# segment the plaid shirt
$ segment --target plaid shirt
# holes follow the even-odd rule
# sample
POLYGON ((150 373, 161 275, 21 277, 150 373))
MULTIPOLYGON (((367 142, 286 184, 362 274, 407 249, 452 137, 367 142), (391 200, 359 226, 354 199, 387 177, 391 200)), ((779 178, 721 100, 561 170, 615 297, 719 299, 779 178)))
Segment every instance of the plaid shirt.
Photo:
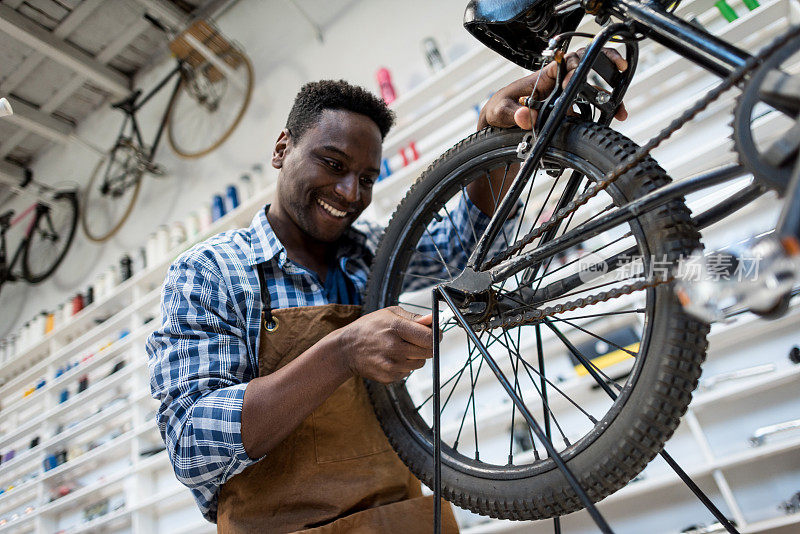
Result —
MULTIPOLYGON (((218 490, 227 480, 259 460, 250 458, 243 447, 241 435, 241 415, 245 389, 249 381, 258 376, 258 344, 261 304, 257 265, 264 262, 272 309, 328 304, 318 275, 287 259, 286 251, 270 227, 265 210, 260 210, 249 228, 230 231, 215 236, 185 252, 169 268, 162 293, 161 324, 146 342, 152 396, 161 403, 157 416, 157 422, 178 480, 191 489, 204 518, 216 522, 218 490)), ((464 196, 449 218, 432 222, 422 239, 407 271, 422 276, 413 278, 405 289, 417 289, 434 282, 426 277, 449 278, 439 258, 441 254, 457 273, 466 263, 468 251, 490 220, 464 196)), ((370 263, 382 231, 377 225, 359 221, 353 225, 341 241, 337 254, 339 265, 361 295, 365 287, 370 263)))

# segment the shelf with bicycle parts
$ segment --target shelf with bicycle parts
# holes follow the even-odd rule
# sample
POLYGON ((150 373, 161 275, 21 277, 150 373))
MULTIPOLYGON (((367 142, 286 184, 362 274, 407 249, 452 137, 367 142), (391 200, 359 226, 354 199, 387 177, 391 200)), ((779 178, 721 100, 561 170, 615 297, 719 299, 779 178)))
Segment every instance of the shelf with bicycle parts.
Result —
MULTIPOLYGON (((143 367, 144 358, 140 351, 145 339, 152 330, 152 323, 147 322, 132 333, 124 336, 112 343, 101 342, 100 350, 87 352, 75 351, 81 358, 76 357, 58 360, 49 367, 55 376, 51 383, 43 387, 36 395, 16 400, 4 414, 3 431, 0 435, 0 450, 13 449, 13 444, 24 446, 29 441, 24 438, 27 429, 36 427, 37 420, 50 418, 56 413, 63 413, 65 407, 77 404, 80 409, 85 401, 101 391, 113 380, 118 380, 119 374, 130 374, 127 369, 143 367), (78 403, 77 398, 84 399, 78 403)), ((155 294, 150 296, 155 313, 157 314, 158 289, 155 294)), ((9 463, 5 460, 0 466, 0 475, 9 463)), ((8 460, 15 461, 9 456, 8 460)))
MULTIPOLYGON (((180 507, 194 506, 194 502, 190 494, 185 487, 176 482, 173 486, 149 495, 140 501, 130 505, 123 502, 121 506, 114 511, 114 503, 109 499, 103 499, 98 503, 101 514, 94 518, 65 530, 69 534, 76 534, 89 531, 108 530, 117 531, 133 525, 133 514, 138 511, 145 510, 156 510, 160 513, 165 513, 180 507)), ((203 520, 203 523, 190 524, 190 528, 185 531, 194 533, 206 531, 216 532, 216 526, 203 520)), ((174 533, 181 531, 169 530, 174 533)), ((164 455, 165 463, 168 463, 164 455)))
POLYGON ((162 444, 150 417, 144 418, 132 415, 131 406, 141 406, 151 416, 152 404, 146 395, 139 395, 130 400, 117 398, 117 402, 123 402, 127 410, 117 421, 111 420, 84 430, 79 440, 74 440, 70 448, 58 454, 67 456, 66 462, 53 466, 57 455, 46 453, 36 479, 27 482, 1 500, 2 512, 0 518, 14 516, 16 511, 34 508, 31 512, 49 514, 54 523, 62 520, 62 515, 68 515, 77 498, 84 501, 95 500, 98 492, 105 492, 137 470, 148 469, 168 470, 168 460, 162 444), (151 456, 159 458, 144 464, 140 462, 151 456))
POLYGON ((17 423, 25 422, 29 412, 34 412, 44 404, 52 402, 54 395, 58 394, 58 400, 68 400, 69 393, 63 393, 65 385, 80 382, 79 376, 92 372, 94 368, 107 362, 139 340, 140 334, 148 331, 148 324, 158 313, 158 300, 160 291, 156 288, 144 299, 136 303, 132 312, 145 316, 140 320, 135 317, 121 315, 99 325, 96 332, 90 335, 84 335, 55 353, 49 358, 19 376, 18 380, 9 382, 3 392, 8 399, 2 409, 3 421, 0 425, 0 443, 6 443, 8 430, 16 427, 17 423), (34 381, 38 387, 30 394, 29 381, 34 381), (135 328, 133 337, 130 334, 131 328, 135 328))
MULTIPOLYGON (((81 310, 67 321, 63 321, 26 350, 18 353, 6 361, 0 369, 0 396, 26 382, 26 390, 38 382, 36 376, 42 372, 48 363, 78 349, 75 344, 82 339, 92 339, 107 320, 123 323, 135 313, 140 313, 142 295, 150 294, 156 297, 169 265, 175 257, 198 242, 222 231, 248 225, 254 213, 272 197, 274 185, 265 183, 266 179, 258 178, 261 190, 255 191, 241 188, 245 196, 243 205, 232 207, 219 206, 217 220, 211 220, 208 226, 193 235, 188 235, 184 232, 174 232, 185 238, 172 240, 173 247, 169 247, 168 231, 162 227, 161 245, 153 247, 151 240, 151 261, 128 279, 104 292, 103 296, 81 310), (166 242, 166 251, 162 245, 166 242)), ((260 173, 259 166, 252 175, 260 173)), ((102 273, 109 273, 109 268, 102 273)))
MULTIPOLYGON (((86 307, 91 308, 94 301, 109 301, 108 295, 117 294, 117 287, 126 283, 134 274, 146 269, 147 264, 159 264, 172 249, 207 232, 214 222, 238 207, 241 198, 251 199, 255 193, 254 178, 249 174, 243 174, 237 184, 229 184, 224 197, 218 194, 200 210, 191 214, 185 221, 177 221, 169 226, 164 225, 151 235, 146 245, 141 247, 137 253, 122 256, 118 265, 113 265, 101 271, 84 293, 73 296, 55 312, 43 312, 24 325, 19 334, 3 341, 0 353, 0 363, 6 363, 3 375, 14 370, 10 362, 25 363, 16 358, 16 353, 38 353, 27 359, 28 364, 35 362, 41 353, 46 353, 50 347, 43 342, 51 332, 61 331, 61 327, 79 319, 78 314, 86 307)), ((113 315, 125 304, 122 294, 123 302, 116 301, 108 305, 108 315, 113 315)), ((68 331, 72 333, 82 325, 79 321, 68 331)), ((252 175, 258 178, 258 165, 252 175)), ((90 328, 94 325, 90 322, 84 326, 90 328)))
MULTIPOLYGON (((17 478, 16 473, 26 470, 32 460, 41 459, 41 451, 59 449, 66 454, 67 448, 66 442, 92 428, 107 421, 116 421, 120 411, 120 398, 129 399, 123 404, 131 404, 130 393, 133 392, 135 402, 147 397, 146 384, 141 384, 141 392, 134 391, 131 379, 146 376, 145 361, 140 348, 151 328, 146 324, 140 330, 92 360, 87 369, 81 371, 79 378, 61 382, 54 387, 50 394, 41 396, 42 401, 33 406, 26 419, 21 419, 15 427, 2 435, 2 444, 7 460, 0 464, 0 489, 10 479, 17 478)), ((62 455, 56 461, 57 465, 66 460, 66 456, 62 455)))
POLYGON ((66 402, 47 410, 41 415, 32 419, 31 424, 21 427, 20 432, 12 436, 9 443, 22 439, 24 443, 30 443, 28 450, 20 453, 19 460, 8 465, 0 474, 0 482, 6 492, 5 482, 12 486, 16 480, 25 479, 33 466, 40 464, 47 470, 61 465, 81 455, 86 449, 74 445, 102 425, 109 424, 114 425, 130 416, 122 412, 119 407, 139 400, 144 397, 132 391, 130 384, 134 369, 130 368, 125 371, 98 381, 96 386, 76 395, 76 401, 71 403, 66 402))

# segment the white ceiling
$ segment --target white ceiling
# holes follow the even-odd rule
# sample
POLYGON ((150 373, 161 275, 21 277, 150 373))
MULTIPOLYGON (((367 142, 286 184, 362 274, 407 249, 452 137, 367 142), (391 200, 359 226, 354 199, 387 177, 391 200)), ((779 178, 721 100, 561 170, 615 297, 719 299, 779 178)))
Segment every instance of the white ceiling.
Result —
MULTIPOLYGON (((32 163, 40 153, 55 143, 64 143, 79 123, 108 100, 120 99, 129 92, 132 80, 140 70, 147 67, 164 52, 166 40, 164 34, 143 18, 145 12, 182 27, 193 17, 211 14, 230 4, 229 0, 1 0, 0 5, 0 96, 7 97, 14 108, 14 115, 0 120, 0 179, 20 179, 22 168, 32 163)), ((0 198, 5 196, 0 186, 0 198)))

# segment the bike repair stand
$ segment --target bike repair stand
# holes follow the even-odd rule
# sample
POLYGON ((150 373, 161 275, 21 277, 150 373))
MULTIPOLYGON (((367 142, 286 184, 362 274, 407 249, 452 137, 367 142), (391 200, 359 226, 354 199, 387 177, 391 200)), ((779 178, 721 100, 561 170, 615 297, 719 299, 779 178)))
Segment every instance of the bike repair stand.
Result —
MULTIPOLYGON (((539 439, 578 497, 597 526, 603 534, 614 534, 610 527, 555 449, 550 438, 550 431, 545 432, 533 417, 485 346, 471 328, 443 286, 436 286, 432 292, 433 368, 433 384, 434 494, 434 534, 441 534, 441 501, 442 497, 441 472, 440 354, 439 301, 444 301, 450 309, 456 320, 479 351, 535 435, 539 439)), ((730 534, 739 534, 737 530, 668 453, 663 449, 659 454, 692 492, 730 534)), ((614 400, 618 396, 599 374, 593 364, 587 359, 559 331, 554 332, 603 390, 614 400)), ((561 534, 559 517, 554 519, 554 534, 561 534)), ((543 391, 543 401, 547 402, 546 391, 543 391)), ((544 319, 545 324, 549 324, 548 320, 544 319)))

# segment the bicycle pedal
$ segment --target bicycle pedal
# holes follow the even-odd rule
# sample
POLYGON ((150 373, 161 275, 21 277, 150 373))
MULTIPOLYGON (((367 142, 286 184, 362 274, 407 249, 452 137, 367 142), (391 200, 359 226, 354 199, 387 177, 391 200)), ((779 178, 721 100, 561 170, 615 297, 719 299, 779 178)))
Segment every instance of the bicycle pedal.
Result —
POLYGON ((800 256, 787 254, 779 242, 769 237, 759 241, 751 247, 734 254, 724 252, 704 255, 697 253, 680 261, 677 269, 675 291, 686 312, 708 323, 725 320, 743 311, 748 310, 768 318, 777 318, 788 310, 791 290, 800 279, 800 256))
POLYGON ((163 176, 167 173, 164 167, 157 164, 151 163, 146 165, 144 170, 149 173, 155 176, 163 176))

